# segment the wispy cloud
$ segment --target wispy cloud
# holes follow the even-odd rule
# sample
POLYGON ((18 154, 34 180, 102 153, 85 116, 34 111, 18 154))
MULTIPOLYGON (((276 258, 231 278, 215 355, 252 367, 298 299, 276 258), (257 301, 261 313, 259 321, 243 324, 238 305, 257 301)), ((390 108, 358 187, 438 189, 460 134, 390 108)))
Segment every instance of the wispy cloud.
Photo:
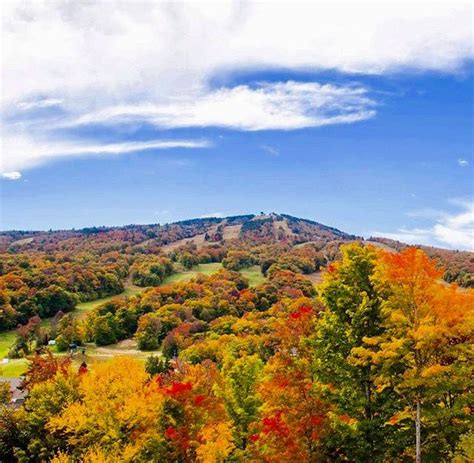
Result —
MULTIPOLYGON (((373 117, 375 102, 367 96, 367 90, 361 87, 347 86, 321 85, 317 83, 300 83, 291 81, 283 83, 260 84, 256 87, 240 86, 228 89, 222 89, 195 96, 170 99, 160 104, 150 102, 136 105, 118 105, 80 115, 73 116, 61 106, 61 100, 31 100, 15 105, 22 113, 18 116, 11 107, 4 121, 5 131, 2 141, 2 153, 1 172, 8 172, 35 167, 53 159, 90 154, 119 154, 152 149, 193 148, 205 148, 210 146, 210 142, 203 140, 176 140, 122 141, 118 143, 102 143, 93 139, 73 138, 70 131, 84 125, 99 124, 121 128, 125 134, 128 127, 143 123, 151 124, 161 129, 214 126, 250 131, 276 129, 287 130, 333 124, 351 123, 373 117), (59 116, 52 113, 28 114, 29 109, 50 108, 54 106, 63 110, 59 116)), ((266 150, 272 154, 277 151, 267 145, 266 150)), ((176 160, 176 164, 185 164, 180 160, 176 160)))
POLYGON ((458 165, 462 167, 466 167, 469 166, 469 161, 465 159, 461 158, 460 157, 457 161, 458 165))
POLYGON ((140 121, 162 128, 203 127, 208 126, 223 127, 249 131, 278 129, 287 130, 335 124, 352 123, 373 117, 375 113, 375 101, 368 97, 368 91, 364 87, 324 85, 314 82, 289 82, 262 83, 253 88, 246 85, 229 88, 224 88, 191 97, 182 97, 158 104, 149 103, 137 105, 118 105, 87 114, 66 123, 65 126, 76 126, 92 124, 121 124, 140 121))
POLYGON ((260 148, 264 151, 273 156, 279 156, 280 153, 279 150, 271 146, 267 145, 260 145, 260 148))
POLYGON ((59 106, 63 103, 63 99, 48 98, 44 99, 40 99, 27 101, 22 101, 15 104, 17 108, 23 111, 28 111, 34 109, 44 108, 48 108, 52 107, 59 106))
POLYGON ((458 249, 474 251, 474 203, 465 201, 453 201, 462 211, 448 213, 446 212, 438 214, 437 220, 428 227, 416 228, 418 227, 410 228, 404 227, 392 233, 376 232, 371 234, 375 236, 380 236, 393 239, 412 244, 420 244, 436 246, 441 246, 458 249))
POLYGON ((92 155, 119 155, 138 151, 181 148, 205 148, 210 146, 210 142, 206 140, 158 140, 121 142, 117 143, 95 143, 88 140, 80 140, 50 141, 40 138, 36 139, 24 134, 20 136, 5 136, 2 141, 2 156, 0 164, 0 171, 5 178, 17 177, 21 175, 19 171, 37 166, 54 159, 92 155))

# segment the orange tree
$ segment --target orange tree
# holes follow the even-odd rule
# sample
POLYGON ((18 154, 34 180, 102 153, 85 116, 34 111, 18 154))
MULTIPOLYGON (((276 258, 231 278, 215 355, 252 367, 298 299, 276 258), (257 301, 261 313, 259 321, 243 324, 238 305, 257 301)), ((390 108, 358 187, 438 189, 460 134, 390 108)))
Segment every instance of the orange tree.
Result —
POLYGON ((414 248, 409 248, 397 254, 384 253, 378 263, 373 282, 383 296, 382 311, 384 331, 378 336, 368 336, 363 339, 365 345, 352 352, 353 363, 377 365, 381 368, 375 380, 380 392, 386 389, 393 390, 405 401, 407 407, 392 416, 388 424, 403 430, 410 420, 414 420, 414 450, 406 449, 405 453, 419 463, 423 454, 428 461, 446 461, 454 451, 461 434, 468 431, 469 410, 467 406, 469 399, 468 394, 472 387, 470 371, 472 363, 472 334, 474 311, 474 291, 460 292, 456 285, 446 286, 439 281, 442 273, 423 252, 414 248))

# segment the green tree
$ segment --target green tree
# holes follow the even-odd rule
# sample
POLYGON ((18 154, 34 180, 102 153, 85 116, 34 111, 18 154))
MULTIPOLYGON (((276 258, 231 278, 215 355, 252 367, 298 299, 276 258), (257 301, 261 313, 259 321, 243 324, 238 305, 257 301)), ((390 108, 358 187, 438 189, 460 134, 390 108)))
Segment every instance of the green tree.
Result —
POLYGON ((58 311, 69 312, 75 308, 79 301, 78 297, 75 294, 71 293, 56 285, 50 285, 50 286, 37 292, 35 296, 35 301, 38 307, 38 315, 41 317, 49 317, 55 315, 58 311))
POLYGON ((340 422, 336 433, 332 434, 326 441, 327 450, 332 459, 347 458, 359 462, 382 461, 392 429, 387 429, 383 425, 392 413, 389 402, 389 390, 378 394, 374 380, 374 370, 378 367, 369 362, 363 365, 355 365, 350 357, 353 350, 365 345, 363 339, 368 336, 380 336, 383 331, 381 320, 381 300, 380 295, 372 280, 377 260, 376 249, 356 244, 341 246, 342 260, 328 267, 324 275, 324 281, 319 287, 321 301, 326 308, 321 314, 314 339, 315 352, 316 356, 314 365, 316 375, 322 383, 327 385, 327 399, 336 405, 338 413, 355 424, 350 426, 340 422))
POLYGON ((145 364, 145 369, 148 374, 152 376, 159 374, 168 372, 170 367, 169 361, 165 358, 156 355, 152 355, 147 358, 145 364))
POLYGON ((116 343, 118 340, 118 328, 117 323, 114 317, 110 312, 105 315, 95 317, 92 329, 93 341, 99 346, 107 345, 116 343))
POLYGON ((162 324, 159 315, 155 313, 151 313, 143 315, 139 320, 138 327, 135 336, 137 340, 138 344, 138 348, 141 350, 155 350, 159 348, 160 344, 160 338, 162 331, 162 324))
POLYGON ((70 314, 69 314, 62 317, 57 324, 56 333, 57 331, 56 340, 56 346, 59 351, 66 351, 71 343, 74 343, 78 345, 82 345, 83 338, 82 331, 80 326, 80 322, 76 319, 70 314))
POLYGON ((249 432, 249 425, 253 422, 257 420, 258 410, 262 404, 256 392, 256 388, 261 378, 262 372, 264 365, 261 359, 256 355, 248 355, 236 359, 230 356, 225 359, 222 372, 224 377, 222 394, 224 398, 227 411, 233 422, 235 444, 243 450, 246 445, 249 432))

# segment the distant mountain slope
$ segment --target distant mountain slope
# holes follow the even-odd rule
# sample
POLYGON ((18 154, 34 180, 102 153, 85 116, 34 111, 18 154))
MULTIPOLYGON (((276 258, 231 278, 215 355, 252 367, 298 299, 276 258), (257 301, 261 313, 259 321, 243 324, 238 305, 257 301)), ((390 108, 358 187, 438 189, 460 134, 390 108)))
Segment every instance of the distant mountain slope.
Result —
POLYGON ((84 239, 94 242, 100 242, 108 239, 112 241, 119 241, 135 245, 144 243, 165 246, 179 241, 198 237, 207 241, 225 241, 233 239, 246 239, 256 241, 301 243, 306 241, 319 240, 331 241, 356 239, 356 235, 351 235, 335 228, 310 220, 295 217, 285 214, 272 214, 234 216, 223 218, 209 218, 191 219, 168 224, 134 225, 119 227, 92 227, 76 230, 61 230, 44 232, 40 231, 9 231, 0 233, 0 246, 5 250, 33 249, 44 248, 63 244, 69 246, 78 241, 84 239))
MULTIPOLYGON (((194 246, 199 249, 215 245, 225 246, 243 244, 249 245, 268 244, 277 244, 292 246, 313 242, 321 249, 325 248, 329 259, 336 255, 339 245, 344 242, 355 240, 366 241, 385 249, 397 251, 409 245, 388 239, 374 238, 367 240, 315 221, 284 214, 271 213, 256 215, 252 214, 219 218, 215 217, 190 219, 168 224, 130 225, 119 227, 90 227, 77 230, 37 231, 9 231, 0 233, 0 252, 18 253, 39 252, 57 252, 76 253, 92 250, 97 253, 122 252, 168 253, 184 246, 194 246)), ((447 269, 445 277, 446 281, 456 281, 465 286, 474 286, 474 253, 419 246, 436 259, 447 269)))

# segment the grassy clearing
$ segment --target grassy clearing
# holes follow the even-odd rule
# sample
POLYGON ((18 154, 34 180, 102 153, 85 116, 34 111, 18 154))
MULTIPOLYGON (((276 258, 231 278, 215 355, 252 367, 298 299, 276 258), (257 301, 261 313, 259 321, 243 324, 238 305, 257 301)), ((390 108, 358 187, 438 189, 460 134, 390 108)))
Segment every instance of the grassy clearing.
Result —
POLYGON ((93 365, 107 361, 114 357, 121 356, 131 357, 144 363, 150 355, 160 356, 162 352, 156 351, 146 351, 146 352, 138 350, 137 343, 134 339, 126 339, 112 345, 99 347, 92 343, 84 343, 85 354, 82 354, 82 348, 79 348, 77 353, 73 354, 72 361, 73 368, 79 368, 80 364, 84 361, 89 367, 93 367, 93 365))
POLYGON ((314 244, 320 244, 316 241, 306 241, 308 242, 299 243, 294 245, 293 247, 295 248, 299 248, 303 247, 307 245, 314 244))
POLYGON ((261 272, 260 266, 256 265, 251 267, 240 270, 240 272, 244 277, 248 279, 250 287, 254 287, 259 285, 266 281, 266 278, 261 272))
POLYGON ((16 333, 13 329, 13 331, 3 332, 5 333, 0 333, 0 358, 4 358, 8 353, 8 352, 16 337, 16 333))
MULTIPOLYGON (((86 343, 85 346, 86 352, 84 358, 88 364, 91 361, 98 361, 117 356, 130 356, 134 358, 144 360, 151 355, 161 355, 160 351, 140 351, 137 346, 137 342, 133 338, 120 341, 116 344, 99 347, 92 343, 86 343)), ((82 357, 82 354, 76 354, 78 359, 82 357)))
POLYGON ((194 277, 199 274, 210 275, 220 270, 222 267, 221 263, 208 263, 206 264, 200 264, 187 271, 181 272, 171 275, 164 280, 162 284, 168 284, 180 282, 185 282, 190 280, 194 277))
POLYGON ((25 373, 27 369, 27 360, 23 358, 21 359, 14 359, 10 360, 8 364, 0 365, 0 376, 7 377, 16 378, 14 377, 19 377, 25 373))
POLYGON ((135 286, 125 287, 125 290, 121 293, 116 295, 103 298, 92 301, 86 302, 79 304, 73 312, 76 315, 80 318, 83 318, 88 312, 92 310, 98 306, 115 298, 120 297, 129 297, 139 293, 145 290, 147 288, 142 288, 135 286))

